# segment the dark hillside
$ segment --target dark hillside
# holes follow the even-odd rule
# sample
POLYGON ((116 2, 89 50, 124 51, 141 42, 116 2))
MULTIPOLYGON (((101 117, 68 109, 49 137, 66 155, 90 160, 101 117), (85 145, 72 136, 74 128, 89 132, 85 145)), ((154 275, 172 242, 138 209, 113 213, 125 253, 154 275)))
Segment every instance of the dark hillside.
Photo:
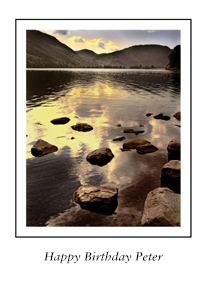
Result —
POLYGON ((27 30, 27 43, 26 41, 27 49, 27 68, 61 68, 76 67, 80 67, 90 65, 89 63, 77 55, 72 49, 58 41, 56 38, 36 30, 27 30))
POLYGON ((137 45, 118 51, 112 53, 102 54, 97 54, 90 50, 86 49, 74 52, 71 48, 60 42, 54 37, 36 30, 27 30, 27 68, 67 68, 104 67, 114 67, 137 68, 145 67, 152 68, 156 67, 158 68, 167 66, 169 60, 168 57, 171 53, 172 50, 166 46, 156 45, 137 45))

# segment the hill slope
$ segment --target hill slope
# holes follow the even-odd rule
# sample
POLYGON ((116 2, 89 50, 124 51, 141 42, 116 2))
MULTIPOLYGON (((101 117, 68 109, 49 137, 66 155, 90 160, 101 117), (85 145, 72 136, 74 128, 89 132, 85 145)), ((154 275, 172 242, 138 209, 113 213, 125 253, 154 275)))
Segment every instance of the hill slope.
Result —
POLYGON ((152 67, 165 67, 168 63, 168 57, 172 50, 166 46, 156 45, 143 45, 133 46, 116 52, 104 54, 97 54, 90 50, 84 49, 76 52, 64 44, 58 41, 56 38, 36 30, 27 30, 27 68, 67 68, 90 67, 146 67, 144 66, 152 67))
POLYGON ((26 38, 27 52, 27 68, 59 68, 78 67, 87 66, 92 65, 80 57, 70 48, 64 44, 58 41, 56 38, 36 30, 27 30, 26 38))

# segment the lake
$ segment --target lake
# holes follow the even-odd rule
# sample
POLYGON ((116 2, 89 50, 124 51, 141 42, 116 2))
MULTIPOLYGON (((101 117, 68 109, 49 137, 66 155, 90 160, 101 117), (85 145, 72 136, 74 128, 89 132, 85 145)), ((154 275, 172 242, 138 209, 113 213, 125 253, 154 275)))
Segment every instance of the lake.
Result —
POLYGON ((26 128, 26 165, 27 169, 26 180, 26 226, 139 226, 146 197, 150 191, 160 186, 160 177, 162 166, 168 161, 167 154, 167 146, 171 139, 180 137, 180 122, 172 116, 180 110, 180 73, 162 70, 70 69, 54 70, 27 70, 26 128), (105 215, 81 209, 73 200, 74 193, 80 186, 85 184, 114 186, 118 188, 118 206, 113 215, 105 215), (146 139, 159 149, 155 152, 142 155, 133 150, 125 152, 121 150, 123 143, 135 139, 146 139), (92 151, 106 146, 111 149, 115 157, 106 165, 102 167, 90 164, 85 157, 92 151), (38 139, 42 139, 58 147, 58 151, 41 157, 34 157, 31 153, 31 148, 38 139), (70 127, 77 123, 88 123, 94 128, 89 132, 81 132, 75 131, 70 127), (54 125, 49 121, 59 117, 69 117, 70 121, 63 125, 54 125), (133 133, 123 133, 124 128, 130 128, 145 131, 137 136, 133 133), (169 120, 160 120, 152 117, 160 113, 171 116, 169 120), (121 141, 111 141, 117 136, 123 136, 127 139, 121 141), (150 116, 146 116, 147 113, 154 113, 150 116))

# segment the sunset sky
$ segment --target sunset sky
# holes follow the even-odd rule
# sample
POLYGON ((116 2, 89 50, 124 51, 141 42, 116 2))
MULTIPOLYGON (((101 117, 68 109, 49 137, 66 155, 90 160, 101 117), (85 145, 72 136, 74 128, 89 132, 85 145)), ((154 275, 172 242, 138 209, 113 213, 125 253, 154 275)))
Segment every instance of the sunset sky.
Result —
POLYGON ((180 44, 180 30, 40 30, 43 32, 51 35, 58 39, 60 42, 64 43, 72 49, 76 51, 83 49, 88 49, 93 51, 98 54, 103 53, 109 53, 114 51, 123 49, 134 45, 153 44, 157 44, 167 46, 172 49, 176 46, 180 44))

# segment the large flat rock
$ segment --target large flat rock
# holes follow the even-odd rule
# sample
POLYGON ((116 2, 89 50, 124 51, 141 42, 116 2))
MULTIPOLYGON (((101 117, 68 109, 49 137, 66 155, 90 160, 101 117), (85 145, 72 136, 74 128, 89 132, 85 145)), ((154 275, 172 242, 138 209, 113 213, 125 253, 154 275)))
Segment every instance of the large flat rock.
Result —
POLYGON ((144 208, 141 224, 143 226, 180 226, 180 195, 175 193, 170 189, 165 187, 159 187, 149 192, 146 198, 144 208))

